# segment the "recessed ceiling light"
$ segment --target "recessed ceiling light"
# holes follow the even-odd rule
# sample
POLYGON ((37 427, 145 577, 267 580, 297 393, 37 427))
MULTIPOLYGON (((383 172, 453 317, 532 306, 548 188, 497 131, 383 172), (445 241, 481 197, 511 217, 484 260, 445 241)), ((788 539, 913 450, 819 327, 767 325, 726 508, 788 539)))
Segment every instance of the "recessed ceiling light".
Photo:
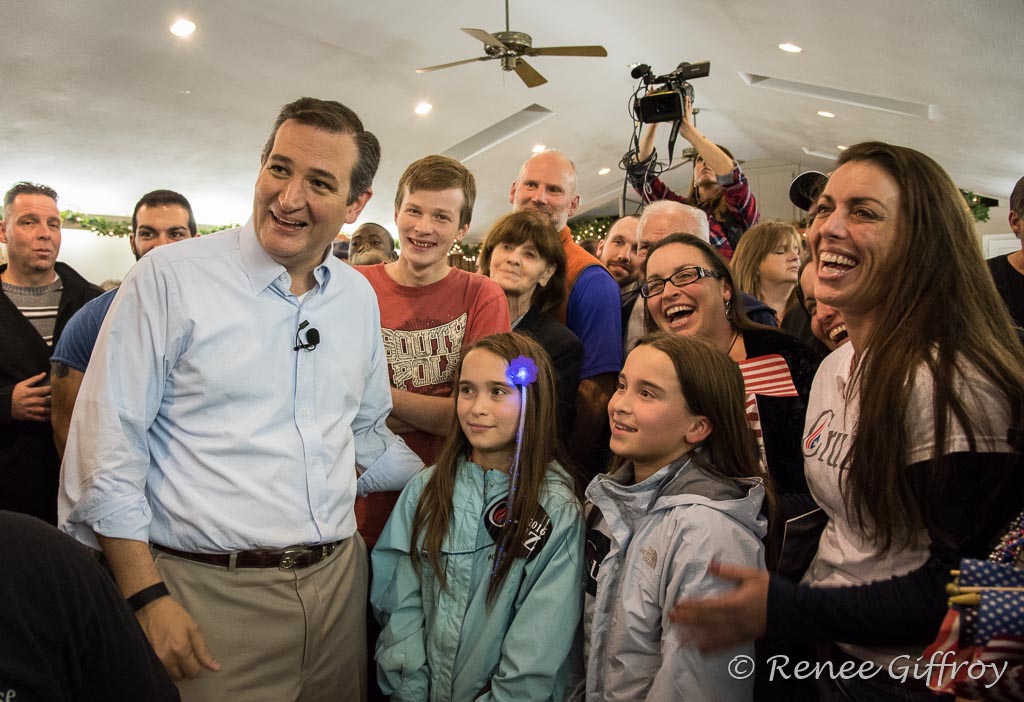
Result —
POLYGON ((817 115, 821 117, 828 118, 834 118, 835 114, 828 111, 820 110, 821 111, 817 111, 817 115))
POLYGON ((176 36, 181 37, 186 37, 191 35, 196 29, 196 23, 184 18, 178 18, 170 28, 170 32, 176 36))
POLYGON ((532 152, 536 154, 542 153, 546 148, 546 146, 542 144, 537 144, 532 148, 532 152))
POLYGON ((799 46, 792 43, 783 43, 778 45, 778 48, 783 51, 791 53, 798 53, 802 51, 802 47, 799 46))
POLYGON ((844 145, 837 145, 838 150, 843 151, 849 148, 848 146, 844 145))
POLYGON ((417 105, 415 109, 415 113, 422 116, 428 114, 432 109, 432 105, 426 102, 422 102, 417 105))
POLYGON ((603 167, 605 168, 601 168, 598 172, 598 175, 602 175, 601 176, 609 174, 611 171, 611 169, 607 167, 603 167))

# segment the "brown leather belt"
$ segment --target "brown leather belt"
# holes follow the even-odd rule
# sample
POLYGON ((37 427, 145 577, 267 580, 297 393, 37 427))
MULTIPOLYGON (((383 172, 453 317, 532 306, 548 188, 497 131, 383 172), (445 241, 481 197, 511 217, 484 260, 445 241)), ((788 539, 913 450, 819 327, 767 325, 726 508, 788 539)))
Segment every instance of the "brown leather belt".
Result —
POLYGON ((176 557, 197 562, 231 569, 238 568, 278 568, 282 570, 289 570, 306 568, 319 563, 331 555, 344 541, 337 541, 331 543, 307 546, 301 545, 279 550, 262 550, 246 551, 229 554, 206 554, 186 552, 157 544, 151 544, 154 549, 176 557))

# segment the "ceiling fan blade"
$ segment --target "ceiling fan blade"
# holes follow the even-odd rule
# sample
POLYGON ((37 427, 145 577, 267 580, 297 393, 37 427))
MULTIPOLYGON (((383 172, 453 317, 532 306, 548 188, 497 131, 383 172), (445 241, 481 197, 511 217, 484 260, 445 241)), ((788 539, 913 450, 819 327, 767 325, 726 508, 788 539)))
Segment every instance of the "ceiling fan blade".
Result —
POLYGON ((466 28, 462 28, 461 30, 486 45, 491 46, 497 49, 506 49, 507 47, 499 40, 491 34, 482 29, 466 28))
POLYGON ((516 62, 515 72, 530 89, 539 86, 549 82, 522 58, 518 58, 516 62))
POLYGON ((434 66, 416 69, 416 73, 424 73, 457 66, 475 62, 489 60, 495 57, 486 56, 481 57, 457 61, 434 66))
POLYGON ((595 45, 589 46, 570 46, 548 47, 539 47, 528 50, 526 54, 532 56, 542 55, 557 56, 576 56, 599 57, 607 57, 607 51, 603 46, 595 45))

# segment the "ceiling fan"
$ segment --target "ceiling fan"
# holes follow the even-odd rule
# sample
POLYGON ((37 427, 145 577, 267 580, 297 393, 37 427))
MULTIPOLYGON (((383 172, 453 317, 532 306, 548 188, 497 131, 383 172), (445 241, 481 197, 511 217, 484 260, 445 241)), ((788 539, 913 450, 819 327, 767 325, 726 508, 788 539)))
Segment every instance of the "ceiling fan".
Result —
POLYGON ((500 59, 502 69, 506 71, 514 71, 529 88, 537 87, 548 82, 545 78, 524 60, 523 56, 566 56, 607 57, 607 50, 601 45, 584 46, 532 47, 532 38, 529 34, 509 30, 509 1, 505 0, 506 30, 492 34, 480 29, 462 28, 462 31, 482 42, 484 46, 485 56, 452 62, 415 70, 418 74, 486 60, 500 59))

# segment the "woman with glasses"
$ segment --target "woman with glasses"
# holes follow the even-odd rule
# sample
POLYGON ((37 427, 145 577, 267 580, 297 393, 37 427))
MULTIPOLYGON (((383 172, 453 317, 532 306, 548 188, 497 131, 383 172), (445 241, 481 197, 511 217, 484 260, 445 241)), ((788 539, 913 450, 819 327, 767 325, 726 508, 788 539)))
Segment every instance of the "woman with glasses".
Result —
POLYGON ((763 460, 781 495, 782 516, 789 516, 807 504, 808 489, 803 473, 803 458, 800 445, 805 411, 812 381, 821 359, 797 339, 775 329, 753 323, 746 316, 728 265, 719 253, 702 239, 686 234, 673 234, 658 242, 650 251, 645 264, 646 281, 639 289, 646 302, 649 319, 660 330, 675 334, 699 337, 740 365, 745 384, 748 421, 757 435, 763 460))

